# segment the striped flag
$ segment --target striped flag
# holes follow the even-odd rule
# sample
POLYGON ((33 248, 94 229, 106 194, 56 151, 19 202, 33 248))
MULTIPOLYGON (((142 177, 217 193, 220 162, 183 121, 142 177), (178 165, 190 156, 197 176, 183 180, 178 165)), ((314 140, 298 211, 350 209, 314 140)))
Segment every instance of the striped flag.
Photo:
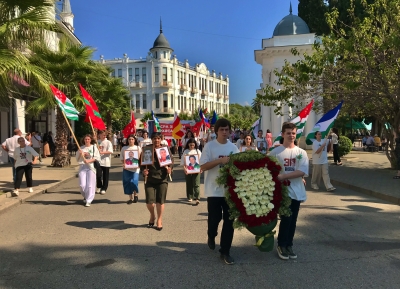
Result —
POLYGON ((218 119, 218 116, 215 110, 214 109, 213 114, 211 121, 211 125, 214 125, 218 119))
MULTIPOLYGON (((295 124, 297 128, 296 139, 299 139, 301 136, 304 130, 305 125, 312 108, 314 101, 314 99, 312 99, 310 103, 301 111, 300 112, 298 116, 290 121, 290 123, 294 123, 295 124)), ((280 144, 281 136, 278 136, 274 141, 273 145, 280 144)))
POLYGON ((184 136, 184 132, 182 130, 183 127, 180 121, 180 119, 177 113, 175 111, 175 117, 172 126, 173 126, 172 131, 172 137, 177 140, 182 138, 184 136))
POLYGON ((306 138, 306 142, 308 145, 312 145, 315 140, 315 133, 316 131, 320 131, 322 135, 322 138, 326 138, 324 137, 329 133, 330 129, 334 126, 334 123, 339 113, 343 103, 343 101, 341 101, 336 107, 326 113, 315 125, 312 131, 308 134, 306 138))
POLYGON ((260 124, 262 116, 260 116, 260 117, 257 121, 256 120, 253 124, 251 128, 251 134, 254 140, 257 136, 258 132, 259 131, 261 126, 260 124))
POLYGON ((155 127, 154 131, 157 132, 161 132, 161 129, 158 118, 155 116, 153 111, 150 113, 152 113, 152 117, 154 121, 154 129, 155 127))
POLYGON ((102 119, 95 101, 94 100, 89 93, 85 90, 81 84, 79 84, 82 95, 84 99, 86 110, 86 115, 85 122, 92 122, 93 127, 101 130, 105 130, 107 128, 106 127, 102 119))
POLYGON ((67 98, 65 94, 58 89, 52 85, 50 85, 50 87, 55 97, 58 104, 58 105, 68 119, 77 121, 79 119, 78 116, 79 113, 74 106, 71 101, 67 98))

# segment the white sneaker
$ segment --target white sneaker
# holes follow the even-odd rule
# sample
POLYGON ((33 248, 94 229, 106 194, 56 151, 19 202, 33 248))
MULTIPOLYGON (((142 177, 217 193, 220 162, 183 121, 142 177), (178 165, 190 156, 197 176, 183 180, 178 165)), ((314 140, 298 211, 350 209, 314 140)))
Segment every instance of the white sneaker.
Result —
POLYGON ((103 195, 107 192, 105 190, 101 190, 100 193, 102 195, 103 195))
POLYGON ((99 194, 100 192, 100 188, 97 188, 96 190, 96 194, 99 194))
POLYGON ((334 191, 337 189, 334 187, 329 188, 327 189, 328 193, 330 191, 334 191))
POLYGON ((91 203, 90 202, 86 202, 85 207, 90 207, 91 203))
POLYGON ((33 187, 29 188, 28 192, 31 193, 33 193, 33 188, 31 188, 33 187))
POLYGON ((311 186, 311 188, 315 190, 319 190, 319 187, 315 186, 311 186))
POLYGON ((17 190, 13 190, 11 194, 13 195, 11 196, 19 196, 19 191, 17 190))

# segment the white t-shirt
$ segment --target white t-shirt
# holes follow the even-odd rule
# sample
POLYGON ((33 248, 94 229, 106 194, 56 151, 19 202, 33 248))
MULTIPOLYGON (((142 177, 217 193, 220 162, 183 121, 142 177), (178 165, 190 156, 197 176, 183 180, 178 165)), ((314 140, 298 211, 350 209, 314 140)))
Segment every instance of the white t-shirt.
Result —
POLYGON ((161 140, 160 144, 163 146, 168 146, 168 141, 164 139, 165 140, 161 140))
POLYGON ((334 133, 331 134, 332 138, 332 144, 338 144, 338 136, 334 133))
MULTIPOLYGON (((19 148, 18 139, 22 136, 16 135, 14 135, 14 136, 7 139, 1 144, 6 147, 7 147, 8 151, 8 153, 9 157, 13 158, 14 151, 18 146, 19 148)), ((30 142, 28 141, 24 138, 25 142, 25 145, 28 146, 30 145, 30 142)))
POLYGON ((210 142, 216 139, 216 133, 214 132, 215 133, 209 132, 207 136, 207 142, 210 142))
MULTIPOLYGON (((208 142, 206 146, 204 147, 200 161, 200 166, 206 163, 217 159, 226 156, 228 156, 232 153, 238 153, 239 151, 236 145, 230 142, 223 144, 219 143, 215 138, 215 140, 208 142)), ((225 190, 223 186, 221 186, 216 183, 216 179, 219 174, 219 170, 221 166, 218 165, 213 168, 209 170, 205 171, 204 188, 205 186, 204 193, 206 197, 224 197, 225 190)))
POLYGON ((145 139, 142 139, 140 142, 140 146, 142 147, 152 144, 152 140, 149 138, 145 139))
POLYGON ((244 142, 244 138, 242 141, 242 139, 238 139, 236 142, 236 146, 238 147, 239 151, 244 142))
POLYGON ((180 165, 185 165, 185 158, 184 156, 187 155, 193 155, 197 154, 200 160, 201 158, 202 153, 198 148, 197 150, 195 149, 191 150, 187 149, 183 151, 183 156, 181 159, 180 165))
MULTIPOLYGON (((139 151, 138 155, 140 161, 142 149, 140 146, 133 145, 135 146, 125 146, 121 149, 120 160, 124 161, 125 159, 125 151, 133 150, 137 150, 139 151)), ((140 165, 139 167, 135 169, 130 169, 132 168, 126 169, 126 170, 138 173, 140 173, 140 165)))
POLYGON ((116 134, 113 134, 113 145, 116 145, 114 146, 118 145, 118 138, 116 134))
MULTIPOLYGON (((283 145, 278 147, 271 151, 269 155, 277 157, 278 161, 282 166, 282 173, 287 174, 293 172, 297 170, 301 171, 305 173, 304 177, 308 177, 309 165, 309 160, 306 152, 302 149, 296 146, 293 148, 285 148, 283 145)), ((290 183, 289 190, 289 194, 290 198, 300 201, 304 201, 307 199, 305 187, 302 178, 298 176, 298 178, 289 179, 290 183)))
POLYGON ((40 148, 41 146, 41 136, 37 135, 35 135, 31 137, 31 141, 33 149, 34 148, 40 148))
POLYGON ((101 141, 99 145, 100 151, 104 152, 109 151, 107 152, 111 152, 111 154, 105 154, 101 155, 100 165, 104 167, 111 167, 111 156, 113 152, 113 146, 111 142, 109 140, 105 139, 104 141, 101 141))
POLYGON ((33 161, 33 157, 37 157, 39 156, 37 152, 31 147, 30 146, 26 146, 23 148, 22 148, 18 146, 18 147, 15 148, 14 155, 15 163, 15 167, 25 166, 29 163, 33 161))
POLYGON ((87 159, 92 159, 93 157, 100 162, 101 157, 100 156, 98 148, 94 148, 94 145, 89 145, 91 146, 87 147, 84 145, 79 148, 83 151, 83 156, 81 156, 81 154, 79 150, 77 151, 76 158, 77 161, 80 165, 80 170, 89 169, 96 173, 96 170, 93 162, 88 164, 84 164, 83 157, 87 159))
POLYGON ((327 152, 328 142, 330 140, 324 139, 322 139, 319 143, 316 139, 313 143, 312 148, 313 152, 312 157, 312 163, 315 164, 323 164, 328 163, 328 157, 327 152), (321 152, 317 154, 316 151, 325 143, 327 143, 327 144, 321 152))

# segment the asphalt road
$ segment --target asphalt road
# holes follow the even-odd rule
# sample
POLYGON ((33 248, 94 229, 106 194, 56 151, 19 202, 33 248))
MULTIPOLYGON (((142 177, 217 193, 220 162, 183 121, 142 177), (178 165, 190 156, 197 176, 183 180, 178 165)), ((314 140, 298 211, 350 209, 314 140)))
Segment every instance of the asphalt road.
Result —
POLYGON ((127 205, 122 189, 121 167, 114 167, 111 171, 111 180, 108 192, 104 195, 97 195, 91 207, 85 209, 78 188, 78 180, 74 179, 48 193, 36 197, 2 215, 0 225, 0 288, 400 288, 400 207, 341 188, 332 193, 308 191, 308 201, 301 206, 294 248, 299 258, 295 261, 284 261, 279 259, 275 251, 268 253, 259 252, 254 246, 254 238, 247 230, 235 231, 231 254, 237 260, 234 266, 226 265, 221 261, 217 250, 211 251, 206 244, 206 226, 207 212, 205 199, 197 206, 192 206, 185 200, 185 185, 182 171, 175 169, 174 180, 169 187, 162 232, 146 228, 149 217, 142 192, 137 204, 127 205))

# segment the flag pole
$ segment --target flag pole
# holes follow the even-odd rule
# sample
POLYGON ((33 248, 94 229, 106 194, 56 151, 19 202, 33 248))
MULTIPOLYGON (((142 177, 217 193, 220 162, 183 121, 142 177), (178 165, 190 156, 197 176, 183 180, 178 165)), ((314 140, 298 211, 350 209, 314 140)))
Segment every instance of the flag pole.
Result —
POLYGON ((90 115, 89 118, 91 126, 93 132, 93 136, 96 140, 96 146, 100 153, 100 149, 98 143, 97 134, 95 132, 92 122, 90 115))
MULTIPOLYGON (((72 129, 72 127, 71 127, 69 122, 64 112, 61 110, 62 113, 68 126, 75 141, 78 147, 79 147, 79 143, 72 129)), ((82 157, 82 154, 81 154, 79 158, 82 157)))

